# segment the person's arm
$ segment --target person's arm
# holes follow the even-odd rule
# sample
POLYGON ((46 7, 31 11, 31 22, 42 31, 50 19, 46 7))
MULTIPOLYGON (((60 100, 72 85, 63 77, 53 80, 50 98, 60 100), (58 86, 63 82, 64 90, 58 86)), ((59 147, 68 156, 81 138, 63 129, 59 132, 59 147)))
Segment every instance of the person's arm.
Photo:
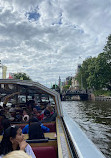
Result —
POLYGON ((36 157, 30 145, 28 144, 25 149, 25 152, 33 158, 37 158, 36 157))
POLYGON ((42 124, 40 125, 42 130, 43 130, 44 133, 49 132, 50 132, 50 129, 42 124))
POLYGON ((26 151, 25 150, 26 146, 27 148, 28 143, 27 142, 23 140, 24 141, 20 142, 19 143, 20 150, 26 151))

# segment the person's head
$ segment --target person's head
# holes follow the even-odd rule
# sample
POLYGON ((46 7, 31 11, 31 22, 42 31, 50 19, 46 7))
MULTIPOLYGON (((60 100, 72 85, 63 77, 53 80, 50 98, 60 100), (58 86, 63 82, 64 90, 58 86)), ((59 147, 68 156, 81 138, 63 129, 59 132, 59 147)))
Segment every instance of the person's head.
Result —
POLYGON ((35 101, 33 100, 29 100, 27 104, 27 105, 31 105, 33 107, 35 103, 35 101))
POLYGON ((23 110, 23 116, 27 114, 27 111, 25 110, 23 110))
POLYGON ((29 115, 24 115, 22 119, 24 122, 28 122, 29 120, 29 115))
POLYGON ((52 106, 48 104, 46 108, 48 110, 51 112, 53 112, 53 110, 52 106))
POLYGON ((36 122, 40 122, 39 121, 37 118, 33 117, 29 119, 29 127, 32 123, 36 122))
POLYGON ((10 107, 9 112, 13 118, 16 114, 16 112, 15 108, 11 108, 10 107))
POLYGON ((22 133, 22 129, 18 126, 13 125, 13 126, 8 127, 4 132, 2 140, 0 146, 0 155, 3 155, 1 154, 5 155, 10 152, 14 150, 20 149, 19 148, 19 143, 23 141, 24 139, 24 135, 22 133))
POLYGON ((35 113, 39 113, 38 112, 36 108, 33 108, 33 112, 35 113))
POLYGON ((50 117, 50 111, 46 109, 44 112, 44 116, 49 117, 50 117))
POLYGON ((32 157, 28 155, 28 154, 21 150, 16 150, 14 151, 13 151, 5 155, 4 158, 30 158, 32 157))
POLYGON ((2 122, 3 129, 4 131, 9 127, 11 126, 10 120, 6 119, 3 119, 2 122))
POLYGON ((29 127, 29 140, 36 139, 44 139, 44 135, 39 122, 36 122, 32 123, 29 127))

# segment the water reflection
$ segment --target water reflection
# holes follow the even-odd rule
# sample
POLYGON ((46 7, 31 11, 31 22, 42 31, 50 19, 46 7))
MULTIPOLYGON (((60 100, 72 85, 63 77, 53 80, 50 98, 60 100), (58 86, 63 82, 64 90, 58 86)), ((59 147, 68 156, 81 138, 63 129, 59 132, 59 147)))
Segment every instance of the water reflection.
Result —
POLYGON ((111 103, 109 102, 92 102, 88 101, 84 102, 73 101, 69 101, 67 102, 62 102, 63 108, 63 110, 65 110, 73 120, 79 124, 79 125, 90 139, 92 140, 103 153, 107 158, 111 158, 111 103))

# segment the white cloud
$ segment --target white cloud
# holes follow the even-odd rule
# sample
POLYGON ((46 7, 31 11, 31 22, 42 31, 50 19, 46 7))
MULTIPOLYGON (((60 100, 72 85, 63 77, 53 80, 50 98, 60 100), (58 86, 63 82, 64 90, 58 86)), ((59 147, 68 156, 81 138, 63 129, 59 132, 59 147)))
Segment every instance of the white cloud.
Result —
POLYGON ((64 81, 66 77, 70 75, 74 75, 76 70, 77 64, 81 63, 86 57, 91 56, 96 56, 101 53, 104 47, 106 40, 107 36, 111 33, 111 0, 92 0, 94 1, 89 0, 83 1, 85 0, 50 0, 17 0, 0 0, 0 58, 2 61, 2 63, 8 67, 7 72, 7 76, 9 72, 26 72, 34 81, 38 81, 43 84, 50 86, 50 83, 54 83, 58 81, 59 75, 64 81))

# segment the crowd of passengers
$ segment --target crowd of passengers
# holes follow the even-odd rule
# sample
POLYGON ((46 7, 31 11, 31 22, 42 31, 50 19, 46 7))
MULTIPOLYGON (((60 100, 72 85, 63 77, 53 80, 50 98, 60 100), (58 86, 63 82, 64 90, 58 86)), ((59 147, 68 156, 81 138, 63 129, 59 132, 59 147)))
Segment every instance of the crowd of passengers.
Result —
POLYGON ((36 118, 40 121, 43 122, 55 121, 56 114, 55 111, 54 107, 52 107, 50 103, 47 103, 47 105, 42 106, 37 103, 36 104, 34 100, 30 100, 28 101, 26 106, 21 108, 18 108, 14 105, 13 104, 11 108, 7 107, 3 108, 4 107, 0 107, 0 115, 5 118, 7 118, 12 122, 28 122, 29 118, 35 117, 36 118))
POLYGON ((3 134, 2 142, 1 140, 0 147, 0 158, 12 151, 17 150, 22 150, 24 151, 33 158, 35 158, 34 152, 33 151, 31 147, 24 139, 24 134, 28 134, 30 140, 35 139, 44 139, 44 133, 49 132, 50 130, 50 129, 42 124, 44 122, 46 122, 55 121, 56 117, 56 113, 54 108, 48 103, 44 108, 37 104, 32 100, 30 100, 25 108, 20 109, 16 110, 18 109, 14 106, 13 105, 10 109, 6 108, 0 107, 0 117, 1 121, 0 128, 1 126, 0 133, 2 136, 3 134), (15 125, 11 125, 15 122, 22 122, 26 123, 26 125, 22 130, 21 127, 15 125))

